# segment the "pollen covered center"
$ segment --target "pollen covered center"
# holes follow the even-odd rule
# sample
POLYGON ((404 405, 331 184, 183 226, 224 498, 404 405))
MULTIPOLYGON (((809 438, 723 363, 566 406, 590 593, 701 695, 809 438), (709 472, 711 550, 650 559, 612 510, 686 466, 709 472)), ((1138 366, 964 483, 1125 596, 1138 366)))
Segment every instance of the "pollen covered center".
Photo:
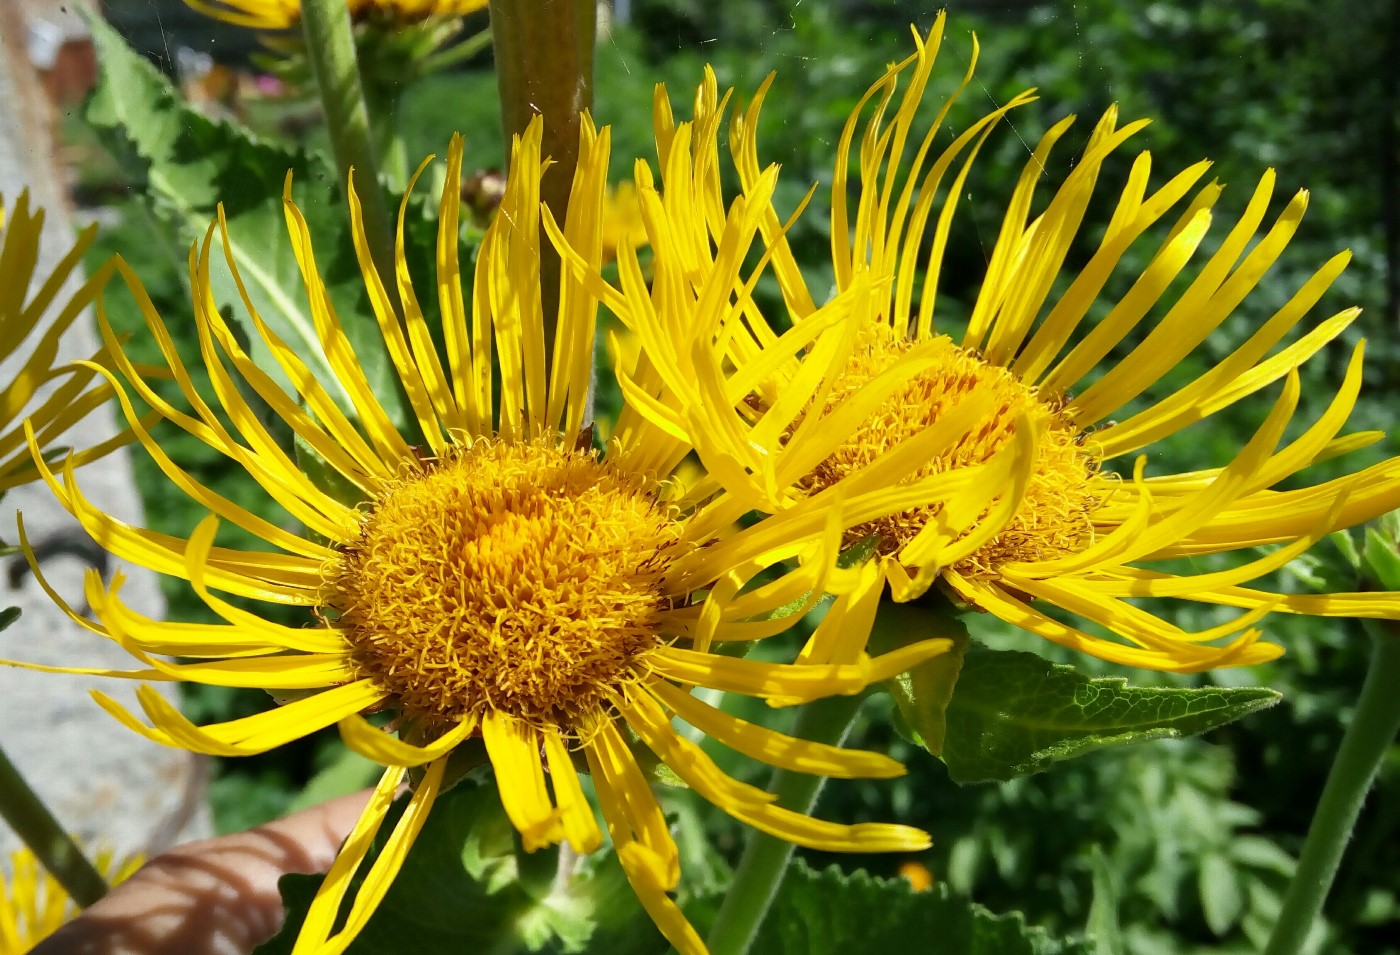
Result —
MULTIPOLYGON (((999 534, 955 565, 959 573, 971 576, 987 575, 1005 562, 1050 559, 1080 550, 1092 537, 1091 515, 1101 500, 1092 480, 1098 470, 1098 460, 1081 445, 1081 434, 1057 402, 1047 401, 1005 368, 990 363, 944 336, 922 346, 932 349, 935 363, 883 402, 842 445, 804 479, 805 488, 812 494, 879 459, 882 455, 929 426, 963 402, 970 401, 985 409, 982 419, 965 436, 905 479, 905 483, 962 467, 984 463, 1014 438, 1017 418, 1023 415, 1044 423, 1029 484, 1018 512, 999 534)), ((824 412, 831 410, 916 346, 913 342, 876 335, 858 346, 828 398, 824 412)), ((892 555, 913 538, 943 507, 941 502, 932 503, 866 523, 847 532, 847 544, 876 533, 880 536, 879 552, 892 555)))
POLYGON ((505 712, 535 725, 569 729, 604 705, 607 692, 637 677, 639 659, 661 643, 660 616, 669 605, 659 586, 680 533, 674 515, 635 478, 585 452, 561 449, 556 441, 510 443, 482 440, 409 473, 377 499, 364 518, 358 539, 343 549, 323 598, 325 612, 346 634, 359 669, 397 697, 403 712, 423 720, 449 722, 491 711, 505 712))

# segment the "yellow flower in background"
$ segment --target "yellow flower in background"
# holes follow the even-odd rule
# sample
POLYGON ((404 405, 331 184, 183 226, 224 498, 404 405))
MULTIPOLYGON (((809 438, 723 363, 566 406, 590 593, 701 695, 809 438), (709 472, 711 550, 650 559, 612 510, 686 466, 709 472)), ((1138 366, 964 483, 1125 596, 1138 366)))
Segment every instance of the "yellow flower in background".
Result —
MULTIPOLYGON (((301 0, 185 0, 187 5, 201 14, 241 27, 259 30, 282 30, 296 28, 301 22, 301 0)), ((441 19, 461 17, 486 9, 489 0, 345 0, 353 19, 359 20, 379 18, 395 24, 413 24, 429 19, 441 19)))
MULTIPOLYGON (((437 307, 442 316, 442 355, 407 276, 401 207, 394 284, 400 312, 373 266, 352 186, 350 204, 359 261, 376 320, 412 411, 412 427, 401 432, 372 393, 318 272, 306 223, 288 197, 286 218, 325 356, 354 409, 353 419, 244 298, 243 306, 298 395, 289 395, 252 361, 216 305, 209 272, 215 227, 190 257, 196 324, 217 403, 198 394, 156 310, 125 263, 117 263, 194 414, 173 407, 120 355, 118 396, 139 440, 169 479, 212 512, 186 540, 122 524, 84 495, 70 468, 40 467, 59 500, 99 542, 121 558, 189 582, 223 623, 164 622, 139 615, 94 574, 86 582, 93 619, 73 618, 132 652, 146 671, 71 671, 265 689, 292 701, 255 716, 197 727, 147 686, 137 692, 151 726, 100 693, 100 703, 132 729, 163 744, 221 756, 256 755, 336 723, 349 747, 388 768, 312 906, 295 952, 341 952, 372 915, 435 801, 450 754, 468 738, 483 738, 506 811, 529 851, 565 840, 584 854, 602 840, 570 754, 586 760, 616 852, 639 897, 672 944, 690 954, 704 947, 668 894, 679 883, 679 858, 665 819, 633 754, 623 724, 697 792, 740 820, 799 845, 834 851, 918 851, 929 842, 924 832, 893 824, 836 825, 779 808, 765 792, 731 778, 671 724, 678 717, 731 748, 768 764, 820 775, 890 777, 904 769, 888 757, 796 740, 741 720, 689 694, 697 686, 787 703, 858 692, 946 648, 947 641, 928 641, 873 659, 858 651, 822 667, 764 662, 711 652, 715 644, 759 639, 783 631, 825 591, 839 594, 816 633, 820 642, 862 647, 875 607, 864 584, 871 570, 836 566, 844 526, 905 508, 919 490, 846 483, 782 513, 737 529, 728 515, 753 509, 747 476, 732 488, 721 477, 700 497, 683 496, 668 479, 694 451, 704 463, 713 440, 685 441, 631 413, 601 457, 590 446, 587 416, 596 303, 569 275, 560 283, 560 319, 548 360, 540 290, 540 123, 516 143, 505 198, 479 249, 473 279, 464 291, 458 263, 461 139, 453 139, 439 213, 437 307), (127 389, 241 467, 307 531, 292 533, 225 500, 179 468, 137 419, 127 389), (307 478, 242 395, 254 393, 354 492, 333 496, 307 478), (398 789, 413 767, 424 767, 409 804, 335 930, 345 897, 398 789), (268 622, 248 601, 304 607, 323 623, 311 629, 268 622), (266 540, 272 550, 244 552, 214 543, 222 520, 266 540), (394 709, 397 738, 365 719, 365 712, 394 709), (759 577, 785 560, 791 571, 759 577)), ((585 121, 572 200, 560 238, 595 270, 601 267, 601 221, 609 139, 585 121)), ((735 270, 757 227, 751 215, 731 235, 735 270)), ((858 287, 827 310, 857 309, 871 298, 858 287)), ((629 399, 660 408, 664 399, 639 392, 629 399)))
POLYGON ((639 248, 647 244, 646 234, 635 184, 631 182, 624 182, 608 189, 605 197, 602 221, 602 255, 604 264, 616 260, 619 250, 624 247, 639 248))
MULTIPOLYGON (((0 869, 0 955, 22 955, 74 917, 80 909, 57 880, 44 869, 30 850, 23 848, 11 853, 9 859, 9 877, 0 869)), ((142 861, 138 856, 118 863, 109 852, 98 852, 93 864, 110 886, 122 882, 140 867, 142 861)))
MULTIPOLYGON (((48 449, 89 412, 111 398, 112 390, 103 382, 93 385, 97 373, 92 368, 56 367, 60 339, 93 300, 111 274, 111 265, 104 265, 74 291, 65 294, 64 286, 78 269, 96 234, 96 225, 86 229, 49 274, 36 276, 44 217, 43 210, 31 209, 26 191, 10 209, 0 196, 0 361, 16 362, 0 382, 0 493, 39 477, 26 444, 21 418, 28 417, 39 448, 48 449), (62 378, 57 387, 45 388, 62 378)), ((73 457, 75 466, 95 460, 131 439, 127 434, 82 451, 73 457)))
MULTIPOLYGON (((941 15, 927 39, 871 87, 845 125, 837 151, 832 190, 832 252, 837 293, 868 282, 881 290, 872 320, 832 337, 823 329, 825 286, 812 293, 784 238, 786 225, 771 207, 761 213, 767 255, 792 321, 787 330, 752 303, 753 278, 726 293, 740 305, 710 347, 674 357, 675 402, 683 408, 706 403, 730 415, 730 456, 767 486, 773 511, 805 500, 857 475, 880 475, 896 449, 922 443, 924 464, 915 472, 871 478, 892 487, 914 479, 944 483, 917 506, 848 528, 845 543, 872 539, 895 600, 916 599, 937 581, 968 603, 1062 645, 1126 665, 1181 672, 1257 663, 1281 654, 1253 626, 1270 612, 1400 618, 1400 594, 1276 594, 1245 586, 1291 561, 1324 535, 1400 507, 1400 459, 1393 458, 1329 482, 1287 491, 1273 489, 1310 464, 1376 442, 1378 433, 1338 435, 1361 386, 1361 347, 1357 346, 1343 384, 1322 417, 1280 447, 1300 396, 1297 369, 1359 314, 1348 308, 1277 349, 1342 270, 1350 256, 1335 255, 1232 353, 1170 392, 1151 391, 1239 308, 1286 248, 1308 203, 1303 191, 1266 225, 1275 176, 1267 171, 1242 214, 1205 244, 1221 185, 1200 185, 1210 163, 1200 163, 1151 188, 1151 155, 1139 153, 1094 252, 1076 273, 1065 266, 1102 168, 1146 122, 1119 125, 1114 109, 1103 115, 1062 186, 1033 213, 1035 190, 1052 149, 1074 118, 1058 123, 1035 147, 1014 190, 976 302, 944 332, 934 324, 939 279, 955 206, 981 144, 1006 113, 1034 98, 1025 92, 969 125, 941 150, 934 140, 972 70, 922 134, 913 129, 944 30, 941 15), (1230 462, 1201 472, 1150 474, 1145 455, 1116 472, 1112 465, 1282 379, 1283 386, 1264 422, 1230 462), (1136 603, 1137 598, 1178 598, 1241 608, 1246 612, 1220 627, 1189 633, 1136 603), (1245 552, 1225 570, 1183 573, 1179 558, 1245 552), (1063 609, 1122 639, 1106 638, 1055 619, 1035 603, 1063 609), (1153 250, 1142 273, 1124 277, 1119 262, 1132 246, 1153 250), (694 369, 725 370, 718 391, 687 384, 694 369), (856 138, 861 180, 849 194, 848 171, 856 138), (1123 344, 1148 315, 1147 333, 1123 344), (1260 558, 1248 549, 1283 544, 1260 558), (1114 277, 1127 291, 1105 292, 1114 277)), ((695 258, 718 246, 725 217, 717 140, 725 106, 708 71, 691 125, 676 127, 663 89, 657 91, 657 136, 665 189, 656 190, 644 166, 637 177, 647 229, 661 263, 663 242, 695 258)), ((760 170, 755 139, 767 82, 731 129, 731 149, 744 196, 771 195, 771 169, 760 170)), ((627 283, 594 291, 633 330, 660 329, 651 290, 627 283)))

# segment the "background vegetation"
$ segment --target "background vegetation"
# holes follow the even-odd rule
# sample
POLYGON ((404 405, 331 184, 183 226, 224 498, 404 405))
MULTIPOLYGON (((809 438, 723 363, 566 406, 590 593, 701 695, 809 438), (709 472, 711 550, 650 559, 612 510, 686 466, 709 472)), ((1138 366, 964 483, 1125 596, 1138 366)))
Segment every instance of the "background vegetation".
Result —
MULTIPOLYGON (((976 30, 983 54, 961 115, 977 115, 1029 85, 1042 97, 992 138, 970 183, 945 272, 940 319, 953 326, 974 295, 1011 186, 1041 132, 1067 113, 1079 113, 1081 135, 1111 102, 1128 118, 1152 116, 1154 125, 1136 140, 1166 172, 1212 157, 1215 177, 1230 185, 1221 208, 1237 213, 1267 165, 1279 168, 1278 209, 1298 187, 1312 189, 1312 206, 1300 232, 1264 285, 1179 373, 1188 376, 1235 345, 1337 249, 1351 248, 1356 260, 1309 321, 1357 303, 1366 311, 1350 334, 1304 368, 1302 421, 1311 422, 1332 396, 1353 342, 1367 337, 1368 379, 1351 426, 1388 432, 1383 446, 1357 455, 1397 454, 1400 201, 1397 197, 1397 15, 1394 4, 1355 5, 1335 0, 1208 0, 1190 5, 1081 0, 1046 4, 954 6, 939 75, 946 83, 963 72, 976 30)), ((936 846, 918 861, 956 892, 1066 935, 1093 928, 1135 953, 1257 950, 1268 928, 1364 671, 1367 647, 1359 630, 1345 623, 1274 617, 1269 632, 1289 653, 1268 667, 1203 675, 1193 682, 1256 683, 1284 691, 1285 703, 1204 738, 1096 752, 1012 783, 959 788, 941 766, 894 733, 886 699, 870 704, 864 739, 910 761, 911 775, 893 782, 831 786, 819 812, 834 819, 895 818, 930 829, 936 846)), ((682 117, 706 62, 744 99, 771 69, 780 74, 764 113, 761 157, 784 164, 782 200, 792 206, 813 181, 829 181, 834 143, 847 113, 885 64, 910 50, 907 5, 753 2, 716 7, 700 0, 643 0, 600 41, 595 114, 615 127, 616 178, 627 175, 632 157, 651 157, 651 84, 664 80, 682 117)), ((1361 822, 1329 907, 1328 953, 1400 953, 1393 931, 1400 914, 1400 750, 1394 750, 1361 822)), ((332 734, 261 757, 222 763, 212 790, 218 826, 229 831, 269 818, 363 774, 332 734)), ((502 150, 490 63, 407 90, 405 122, 410 157, 442 151, 453 130, 468 136, 468 166, 499 167, 502 150)), ((96 158, 81 171, 86 195, 110 197, 121 215, 98 254, 119 250, 137 268, 161 312, 176 329, 189 310, 181 276, 185 251, 166 243, 96 158)), ((1223 464, 1263 417, 1275 392, 1269 390, 1154 450, 1153 468, 1179 470, 1223 464)), ((251 508, 265 508, 259 494, 202 444, 169 429, 169 452, 195 475, 251 508)), ((260 695, 187 686, 187 711, 196 720, 224 719, 263 708, 260 695)), ((977 618, 973 636, 1001 648, 1029 649, 1105 676, 1116 670, 977 618)), ((816 275, 829 256, 821 191, 791 238, 816 275)), ((147 502, 152 527, 187 533, 202 515, 187 498, 155 492, 147 502)), ((1280 587, 1305 587, 1310 574, 1347 589, 1347 569, 1323 545, 1320 556, 1280 577, 1280 587)), ((709 820, 707 866, 724 866, 741 845, 738 829, 709 820)), ((124 293, 112 291, 106 308, 118 327, 138 332, 141 322, 124 293)), ((205 610, 186 589, 170 588, 171 615, 192 618, 205 610)), ((273 108, 252 116, 268 137, 286 136, 289 116, 273 108)), ((1078 143, 1065 143, 1047 168, 1047 187, 1070 168, 1078 143)), ((903 859, 839 859, 890 875, 903 859)), ((1181 627, 1209 626, 1214 609, 1184 612, 1181 627)), ((1100 183, 1105 203, 1129 164, 1123 160, 1100 183)), ((143 486, 161 488, 160 474, 138 454, 143 486)), ((1088 228, 1078 261, 1097 238, 1088 228)), ((192 328, 183 343, 197 356, 192 328)))

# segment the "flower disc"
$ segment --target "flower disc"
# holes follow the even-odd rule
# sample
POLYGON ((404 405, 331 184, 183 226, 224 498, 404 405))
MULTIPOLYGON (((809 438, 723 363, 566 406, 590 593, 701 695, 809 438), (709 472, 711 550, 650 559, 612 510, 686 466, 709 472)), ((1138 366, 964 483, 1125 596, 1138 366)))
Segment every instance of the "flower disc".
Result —
POLYGON ((323 603, 354 648, 357 666, 398 698, 406 713, 432 721, 455 721, 488 711, 508 714, 537 726, 571 729, 585 716, 599 712, 609 691, 635 678, 637 661, 662 642, 657 620, 668 604, 658 585, 681 529, 670 511, 634 478, 584 452, 560 449, 554 441, 515 443, 482 440, 408 474, 372 503, 355 542, 340 556, 323 603))
MULTIPOLYGON (((889 397, 829 456, 804 479, 804 489, 814 493, 867 466, 905 440, 922 431, 962 402, 973 401, 984 409, 979 422, 968 433, 904 480, 909 481, 986 462, 1013 438, 1018 417, 1027 416, 1043 425, 1032 474, 1024 498, 1012 521, 989 542, 958 563, 957 570, 968 577, 988 573, 1005 562, 1048 559, 1076 551, 1092 538, 1091 516, 1101 497, 1090 485, 1099 463, 1083 445, 1081 434, 1063 410, 1062 402, 1046 400, 1007 369, 991 364, 944 336, 924 346, 935 350, 936 363, 889 397)), ((832 410, 916 345, 877 333, 856 348, 827 400, 825 411, 832 410)), ((847 544, 872 534, 880 535, 880 553, 893 554, 913 538, 943 506, 938 501, 863 524, 847 532, 847 544)))

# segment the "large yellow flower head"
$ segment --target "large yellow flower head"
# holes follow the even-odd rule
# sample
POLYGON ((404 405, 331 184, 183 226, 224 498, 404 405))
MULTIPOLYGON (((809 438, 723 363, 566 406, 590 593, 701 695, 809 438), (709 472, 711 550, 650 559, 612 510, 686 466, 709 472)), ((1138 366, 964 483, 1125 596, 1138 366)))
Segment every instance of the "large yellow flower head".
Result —
MULTIPOLYGON (((297 27, 301 19, 301 0, 185 0, 186 4, 200 13, 237 26, 260 30, 285 30, 297 27)), ((378 19, 397 25, 415 24, 426 20, 463 17, 486 8, 488 0, 345 0, 352 18, 357 21, 378 19)))
MULTIPOLYGON (((361 267, 377 323, 413 415, 406 433, 395 427, 369 386, 317 270, 307 225, 288 197, 285 214, 323 351, 355 414, 351 415, 245 299, 242 303, 297 395, 289 395, 255 364, 219 310, 209 280, 215 227, 190 257, 196 324, 217 403, 199 394, 151 303, 123 262, 122 270, 193 414, 170 405, 119 355, 119 398, 141 443, 169 478, 212 513, 186 540, 120 524, 84 495, 70 469, 40 468, 56 495, 97 540, 121 558, 187 581, 224 623, 165 622, 143 617, 122 601, 119 582, 88 578, 92 629, 126 647, 149 668, 126 676, 263 688, 292 700, 257 716, 196 727, 148 687, 138 692, 150 726, 103 695, 98 701, 133 729, 160 743, 224 757, 260 753, 336 723, 349 747, 388 768, 323 885, 294 950, 341 952, 375 910, 439 792, 449 755, 468 739, 483 739, 506 812, 531 850, 566 840, 580 853, 596 850, 602 839, 571 756, 586 760, 614 846, 642 902, 677 949, 700 953, 704 946, 667 894, 680 878, 677 848, 624 732, 624 725, 695 790, 742 821, 797 844, 835 851, 915 850, 928 844, 923 832, 889 824, 836 825, 782 809, 766 793, 726 776, 703 751, 671 726, 675 717, 762 762, 819 775, 886 777, 903 769, 885 756, 795 740, 733 717, 690 694, 696 685, 785 703, 858 692, 947 647, 933 640, 873 659, 858 651, 821 667, 753 661, 710 651, 715 644, 759 639, 784 630, 825 591, 840 594, 816 633, 825 642, 861 647, 875 604, 852 597, 868 569, 838 566, 843 527, 909 506, 909 492, 844 484, 740 531, 729 515, 754 509, 748 476, 683 495, 668 478, 692 452, 708 466, 718 443, 702 425, 692 441, 625 411, 605 455, 591 448, 587 418, 596 302, 568 275, 559 284, 559 325, 547 353, 541 289, 540 123, 515 144, 505 198, 482 243, 465 293, 458 263, 461 139, 453 141, 441 202, 436 259, 440 344, 408 279, 401 207, 392 294, 374 269, 352 186, 350 204, 361 267), (129 391, 239 465, 307 531, 296 534, 224 500, 180 469, 136 418, 129 391), (331 495, 302 473, 244 398, 255 393, 353 491, 331 495), (424 767, 409 804, 335 931, 346 892, 411 767, 424 767), (274 624, 246 607, 246 600, 305 607, 323 624, 312 629, 274 624), (242 551, 214 544, 222 520, 265 539, 272 551, 242 551), (392 709, 397 738, 365 718, 377 709, 392 709), (791 571, 757 577, 785 560, 791 571)), ((584 123, 570 206, 559 239, 597 270, 609 136, 584 123)), ((756 218, 745 213, 730 235, 739 257, 756 236, 756 218)), ((859 289, 831 304, 833 312, 869 303, 859 289)), ((664 408, 666 394, 652 389, 628 399, 664 408)))
MULTIPOLYGON (((22 955, 53 933, 77 914, 79 907, 55 878, 45 871, 32 852, 26 848, 10 853, 9 876, 0 871, 0 955, 22 955)), ((110 852, 98 852, 94 865, 109 884, 116 884, 126 879, 140 867, 141 859, 137 857, 123 861, 116 860, 110 852)))
MULTIPOLYGON (((1101 118, 1063 185, 1042 204, 1034 196, 1049 155, 1074 118, 1058 123, 1034 148, 1014 189, 979 292, 961 331, 935 326, 939 278, 956 204, 981 144, 1006 113, 1033 99, 1028 91, 971 124, 941 150, 936 142, 957 92, 922 133, 914 126, 942 36, 943 17, 871 88, 845 124, 835 159, 831 228, 835 291, 870 282, 881 291, 874 319, 812 344, 828 313, 817 307, 829 285, 812 294, 785 239, 785 224, 771 207, 760 215, 769 259, 792 323, 787 331, 752 305, 750 281, 727 294, 750 305, 686 366, 726 369, 727 382, 717 393, 680 383, 677 404, 722 406, 730 416, 734 460, 766 483, 774 510, 808 499, 859 473, 887 486, 920 479, 943 484, 915 507, 849 528, 846 540, 873 539, 894 600, 915 600, 937 581, 962 600, 1060 644, 1126 665, 1183 672, 1256 663, 1280 654, 1252 625, 1270 612, 1400 618, 1400 594, 1275 594, 1244 586, 1286 564, 1323 536, 1400 506, 1400 458, 1334 480, 1285 492, 1273 488, 1316 461, 1376 442, 1378 433, 1339 435, 1361 385, 1361 345, 1357 347, 1340 390, 1320 419, 1281 446, 1299 397, 1297 369, 1359 314, 1348 308, 1277 349, 1346 265, 1346 252, 1328 261, 1238 348, 1166 395, 1152 389, 1236 312, 1287 246, 1308 202, 1303 191, 1266 225, 1275 176, 1266 172, 1241 216, 1206 244, 1221 185, 1200 185, 1210 163, 1201 162, 1151 187, 1152 157, 1138 154, 1096 249, 1075 275, 1065 267, 1101 170, 1146 123, 1120 125, 1113 109, 1101 118), (1150 474, 1145 455, 1119 476, 1112 465, 1282 379, 1283 386, 1267 418, 1231 461, 1202 472, 1150 474), (1242 608, 1243 615, 1210 631, 1186 632, 1135 602, 1165 596, 1242 608), (1210 573, 1181 573, 1176 559, 1284 545, 1210 573), (1105 291, 1129 247, 1152 249, 1149 265, 1111 298, 1105 291), (912 442, 923 445, 922 467, 913 472, 873 477, 912 442), (1052 617, 1036 601, 1065 610, 1123 639, 1106 639, 1052 617), (856 140, 861 181, 847 184, 856 140), (1124 344, 1150 314, 1146 335, 1124 344), (1119 347, 1127 354, 1108 367, 1103 360, 1119 347)), ((657 191, 646 168, 638 169, 639 189, 658 263, 664 247, 707 248, 721 243, 722 195, 717 139, 726 104, 709 73, 695 100, 695 138, 678 136, 664 89, 657 96, 658 144, 665 188, 657 191)), ((731 150, 744 196, 768 190, 755 143, 766 83, 730 129, 731 150)), ((595 292, 640 335, 656 321, 646 288, 597 288, 595 292)))
MULTIPOLYGON (((0 196, 0 362, 17 357, 18 367, 0 382, 0 493, 38 477, 19 419, 28 416, 39 448, 50 448, 77 422, 111 397, 111 390, 103 381, 93 386, 96 373, 92 368, 56 367, 60 339, 93 300, 111 273, 110 265, 101 267, 75 291, 65 295, 64 288, 95 238, 96 226, 86 229, 49 275, 36 275, 44 211, 30 209, 28 193, 22 193, 11 210, 0 196), (36 401, 37 394, 60 378, 62 382, 36 401), (49 314, 58 302, 62 305, 56 315, 49 314)), ((74 457, 75 466, 98 458, 130 438, 117 438, 83 451, 74 457)))

